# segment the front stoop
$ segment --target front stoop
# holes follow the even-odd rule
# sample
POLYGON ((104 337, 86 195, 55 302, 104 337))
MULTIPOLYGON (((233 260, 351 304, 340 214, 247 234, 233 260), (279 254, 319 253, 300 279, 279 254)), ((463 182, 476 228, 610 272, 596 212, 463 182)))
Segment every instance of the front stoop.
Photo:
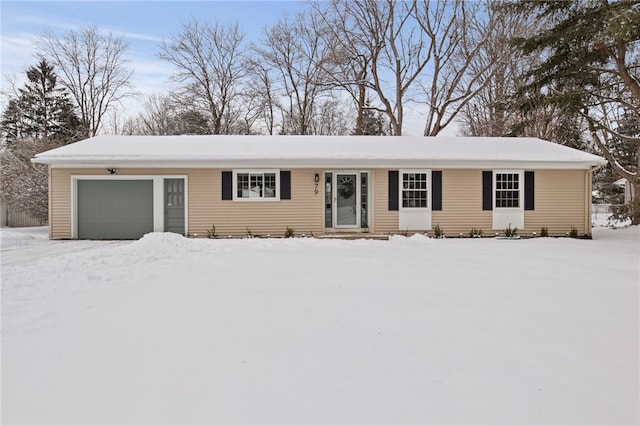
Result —
POLYGON ((326 234, 315 236, 313 237, 320 239, 328 239, 351 240, 361 240, 359 239, 368 240, 389 240, 389 235, 378 234, 358 233, 338 233, 334 234, 326 234))

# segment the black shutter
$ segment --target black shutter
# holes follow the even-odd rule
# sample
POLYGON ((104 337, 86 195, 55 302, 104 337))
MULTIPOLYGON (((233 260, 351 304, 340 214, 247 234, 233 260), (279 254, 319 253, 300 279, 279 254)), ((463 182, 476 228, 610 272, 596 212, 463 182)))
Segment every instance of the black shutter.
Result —
POLYGON ((493 199, 492 195, 493 189, 493 181, 492 183, 493 175, 493 171, 482 171, 482 210, 493 210, 493 199))
POLYGON ((280 171, 280 200, 291 200, 291 171, 280 171))
POLYGON ((524 176, 524 210, 534 210, 534 196, 535 192, 534 177, 534 171, 525 171, 524 176))
POLYGON ((233 176, 231 171, 222 171, 222 200, 233 200, 233 187, 232 189, 233 176))
POLYGON ((432 171, 432 210, 436 210, 438 211, 442 210, 442 171, 432 171))
POLYGON ((395 211, 399 210, 398 202, 399 198, 398 192, 399 188, 399 172, 390 170, 388 173, 388 197, 389 195, 388 203, 388 211, 395 211))

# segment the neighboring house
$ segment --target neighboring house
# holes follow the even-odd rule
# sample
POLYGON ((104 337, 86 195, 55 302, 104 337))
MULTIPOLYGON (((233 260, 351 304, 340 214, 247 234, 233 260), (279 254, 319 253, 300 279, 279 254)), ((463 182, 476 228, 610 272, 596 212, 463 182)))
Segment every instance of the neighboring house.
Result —
POLYGON ((220 136, 99 136, 39 154, 32 161, 49 165, 50 183, 50 238, 133 239, 152 231, 204 236, 213 225, 218 236, 261 235, 282 236, 288 226, 298 234, 312 235, 369 232, 379 234, 411 232, 430 232, 437 224, 448 235, 467 234, 471 228, 482 229, 486 235, 501 232, 509 226, 518 228, 521 235, 539 231, 546 226, 551 234, 565 234, 575 227, 580 234, 591 234, 591 191, 592 171, 606 163, 603 158, 553 143, 531 138, 394 137, 366 136, 220 136))

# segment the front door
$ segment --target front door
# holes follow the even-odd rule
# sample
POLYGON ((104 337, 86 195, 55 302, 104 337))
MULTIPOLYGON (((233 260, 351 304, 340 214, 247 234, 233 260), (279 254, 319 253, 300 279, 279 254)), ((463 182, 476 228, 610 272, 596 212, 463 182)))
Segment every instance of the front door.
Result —
POLYGON ((343 173, 337 172, 335 175, 335 223, 337 228, 354 228, 359 226, 358 219, 359 219, 358 196, 359 191, 358 182, 358 173, 345 172, 343 173))
POLYGON ((165 179, 165 199, 164 222, 164 232, 172 232, 184 235, 185 233, 185 179, 165 179))

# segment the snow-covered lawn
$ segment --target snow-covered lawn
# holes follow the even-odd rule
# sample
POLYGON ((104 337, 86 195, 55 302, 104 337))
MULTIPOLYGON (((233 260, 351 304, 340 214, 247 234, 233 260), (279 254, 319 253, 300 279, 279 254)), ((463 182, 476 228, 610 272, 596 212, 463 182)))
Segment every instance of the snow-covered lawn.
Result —
POLYGON ((636 424, 640 422, 639 368, 640 228, 622 229, 596 228, 593 241, 541 238, 531 240, 394 238, 389 241, 290 239, 191 240, 170 234, 151 234, 136 242, 47 241, 45 228, 2 231, 2 424, 552 424, 636 424))

